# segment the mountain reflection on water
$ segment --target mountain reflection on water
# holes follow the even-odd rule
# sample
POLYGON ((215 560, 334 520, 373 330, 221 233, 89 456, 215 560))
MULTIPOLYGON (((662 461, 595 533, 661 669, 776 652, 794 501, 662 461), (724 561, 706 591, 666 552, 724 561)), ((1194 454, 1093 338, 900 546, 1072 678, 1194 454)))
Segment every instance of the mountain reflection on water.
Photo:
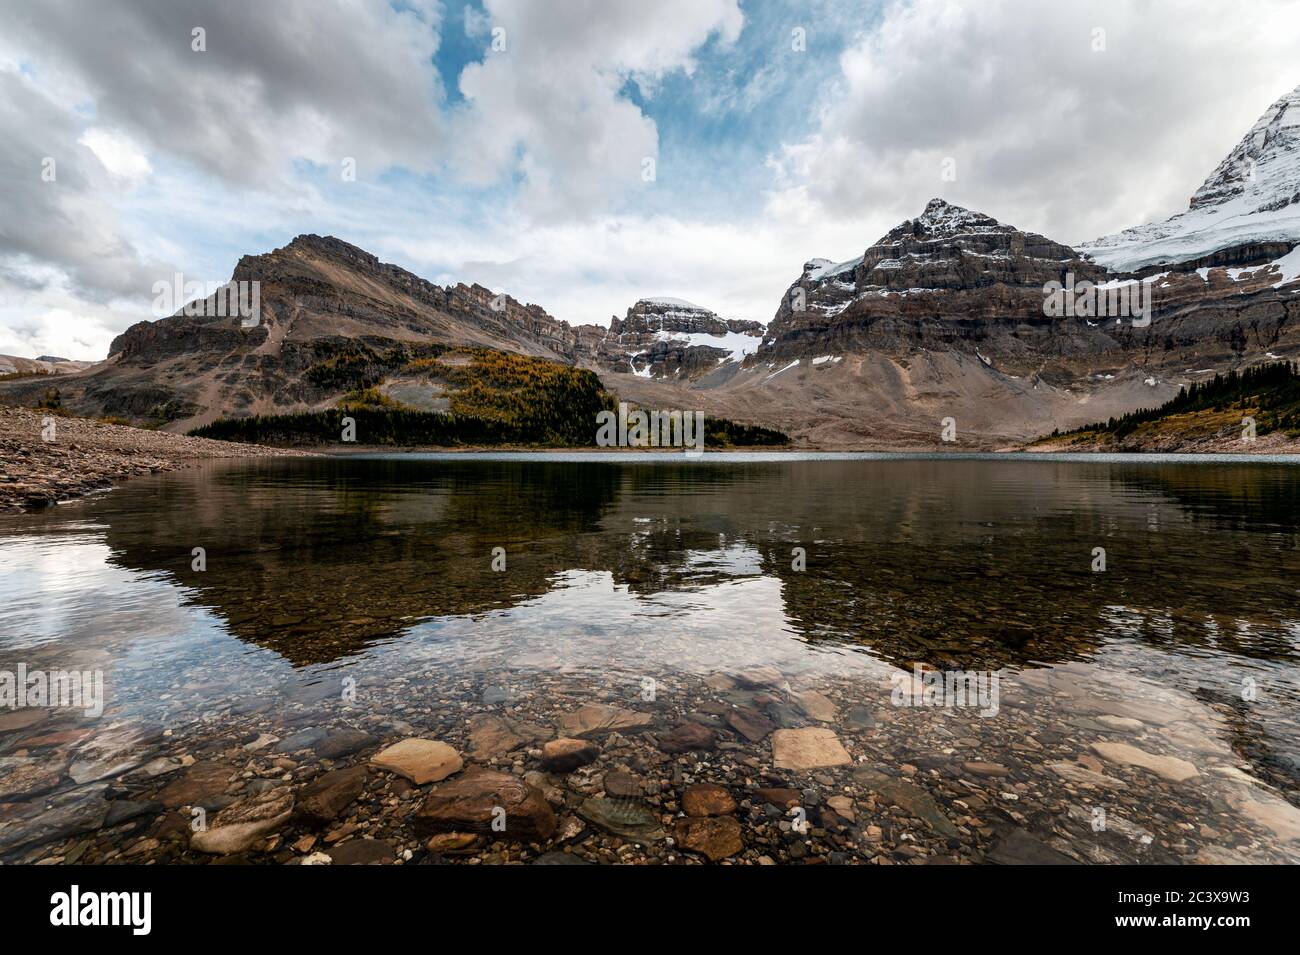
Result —
MULTIPOLYGON (((101 627, 111 609, 73 584, 98 547, 107 547, 104 564, 178 589, 180 606, 210 612, 229 633, 301 667, 361 655, 375 642, 409 638, 425 621, 518 611, 512 622, 530 630, 580 628, 616 649, 623 612, 654 619, 653 632, 685 634, 709 661, 709 647, 744 634, 749 653, 802 648, 865 653, 891 664, 987 669, 1029 667, 1090 658, 1109 642, 1137 642, 1159 652, 1292 664, 1300 625, 1297 480, 1287 466, 953 460, 638 461, 500 460, 402 455, 387 458, 299 459, 220 463, 134 482, 100 498, 0 523, 15 571, 27 545, 50 557, 59 541, 87 549, 60 574, 17 574, 23 596, 0 583, 12 629, 0 645, 16 646, 44 631, 35 618, 54 613, 69 626, 101 627), (206 551, 206 572, 191 569, 195 546, 206 551), (493 548, 505 548, 506 571, 492 570, 493 548), (1093 572, 1094 548, 1105 548, 1106 571, 1093 572), (806 570, 794 570, 796 547, 806 551, 806 570)), ((637 654, 656 653, 653 639, 637 641, 637 654)), ((461 653, 476 653, 472 626, 461 653)))

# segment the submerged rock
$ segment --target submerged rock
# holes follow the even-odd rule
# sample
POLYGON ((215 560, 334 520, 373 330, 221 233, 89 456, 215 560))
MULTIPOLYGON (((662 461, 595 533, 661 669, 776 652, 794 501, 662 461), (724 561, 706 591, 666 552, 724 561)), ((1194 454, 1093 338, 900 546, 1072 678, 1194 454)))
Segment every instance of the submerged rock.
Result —
POLYGON ((543 768, 550 772, 567 773, 595 761, 599 754, 599 749, 590 741, 568 738, 564 738, 546 742, 543 747, 543 768))
POLYGON ((436 786, 411 820, 415 829, 425 836, 440 832, 477 832, 523 842, 542 841, 549 838, 556 828, 556 816, 542 792, 515 776, 473 767, 459 778, 436 786), (493 821, 504 818, 504 829, 493 829, 493 821))
POLYGON ((681 724, 659 737, 657 745, 660 750, 670 755, 692 751, 713 751, 716 747, 717 734, 712 729, 699 723, 690 722, 681 724))
POLYGON ((548 727, 520 722, 493 715, 480 715, 471 719, 469 734, 475 757, 486 759, 504 755, 531 742, 548 739, 555 734, 548 727))
POLYGON ((367 865, 390 864, 396 860, 396 854, 392 846, 380 840, 365 838, 360 838, 347 841, 328 849, 326 853, 334 865, 367 865))
POLYGON ((412 737, 386 747, 371 758, 370 765, 378 769, 385 770, 399 774, 417 785, 440 781, 460 771, 464 764, 460 754, 451 746, 440 741, 412 737))
POLYGON ((561 731, 570 737, 582 737, 615 731, 626 732, 648 728, 652 723, 651 717, 648 713, 636 712, 605 704, 596 703, 584 705, 577 710, 563 715, 558 720, 561 731))
POLYGON ((675 836, 679 845, 685 850, 704 855, 712 861, 717 861, 737 854, 745 850, 741 825, 733 816, 678 819, 675 825, 675 836))
POLYGON ((746 707, 738 707, 727 711, 725 718, 729 726, 751 742, 759 742, 773 732, 776 728, 776 724, 756 710, 746 707))
POLYGON ((190 842, 191 848, 212 854, 227 855, 245 851, 289 821, 294 807, 294 797, 288 787, 282 787, 236 803, 218 813, 207 830, 193 833, 190 842))
POLYGON ((851 757, 841 744, 833 731, 819 726, 800 729, 778 729, 772 736, 773 765, 777 768, 801 771, 851 764, 851 757))
POLYGON ((50 763, 44 760, 18 757, 0 757, 0 802, 14 800, 23 800, 52 790, 58 786, 63 777, 65 765, 61 763, 50 763))
POLYGON ((658 816, 645 807, 628 800, 592 797, 585 800, 578 809, 578 814, 584 819, 616 835, 644 846, 650 846, 663 840, 667 836, 661 826, 658 816))
POLYGON ((871 788, 887 802, 902 809, 908 814, 926 823, 938 833, 948 838, 959 838, 958 830, 942 811, 936 801, 929 794, 919 787, 909 782, 893 779, 886 779, 873 783, 871 788))
POLYGON ((733 813, 737 805, 730 793, 722 786, 711 783, 699 783, 687 788, 682 795, 682 808, 687 815, 693 817, 721 816, 733 813))
POLYGON ((368 771, 363 765, 326 772, 309 783, 298 793, 298 814, 311 824, 323 825, 333 820, 359 797, 363 791, 368 771))
POLYGON ((1129 744, 1110 742, 1092 743, 1092 750, 1108 761, 1124 765, 1136 766, 1153 772, 1165 779, 1175 782, 1180 782, 1200 775, 1194 764, 1176 757, 1151 754, 1129 744))
POLYGON ((171 781, 157 794, 157 800, 170 809, 185 806, 202 806, 209 809, 214 801, 225 794, 235 773, 234 767, 229 764, 217 762, 196 763, 185 769, 182 774, 171 781))
POLYGON ((338 759, 350 755, 377 743, 375 738, 364 731, 348 728, 327 731, 325 737, 309 748, 316 756, 326 759, 338 759))
POLYGON ((804 714, 810 718, 820 722, 833 722, 836 718, 838 712, 834 703, 823 694, 815 690, 808 690, 794 694, 795 701, 804 714))
POLYGON ((1003 838, 986 857, 987 861, 1003 865, 1078 865, 1077 861, 1051 847, 1023 830, 1016 829, 1003 838))

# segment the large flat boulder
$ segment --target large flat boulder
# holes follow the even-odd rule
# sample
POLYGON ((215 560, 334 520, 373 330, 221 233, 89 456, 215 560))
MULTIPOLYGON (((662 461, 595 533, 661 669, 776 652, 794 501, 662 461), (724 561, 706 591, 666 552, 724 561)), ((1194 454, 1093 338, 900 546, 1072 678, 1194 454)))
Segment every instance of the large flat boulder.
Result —
POLYGON ((451 746, 440 741, 412 737, 386 747, 371 758, 370 765, 375 768, 397 773, 419 786, 440 781, 460 771, 464 764, 460 754, 451 746))
POLYGON ((295 800, 288 786, 271 790, 233 804, 216 815, 206 830, 193 833, 189 844, 196 850, 212 854, 226 855, 247 851, 263 838, 278 830, 291 818, 295 800))
POLYGON ((423 835, 445 832, 477 832, 489 835, 500 835, 515 841, 538 842, 548 839, 557 827, 555 815, 541 790, 512 775, 474 767, 456 779, 436 786, 412 819, 413 828, 423 835), (493 821, 504 817, 504 829, 493 829, 493 821))
POLYGON ((308 822, 318 825, 323 825, 333 820, 360 796, 364 788, 367 772, 365 766, 354 766, 325 773, 312 780, 299 792, 297 808, 298 815, 308 822))
POLYGON ((775 768, 802 771, 851 764, 851 758, 832 730, 822 727, 808 727, 806 728, 776 730, 772 735, 771 743, 775 768))
POLYGON ((1194 764, 1172 756, 1165 756, 1149 753, 1129 744, 1113 742, 1098 742, 1092 744, 1091 749, 1104 759, 1115 764, 1134 766, 1145 769, 1173 782, 1180 782, 1200 775, 1194 764))
POLYGON ((563 715, 558 720, 560 731, 569 737, 581 738, 598 735, 614 731, 629 732, 648 728, 652 724, 651 716, 646 713, 633 711, 606 704, 595 703, 585 705, 574 711, 563 715))

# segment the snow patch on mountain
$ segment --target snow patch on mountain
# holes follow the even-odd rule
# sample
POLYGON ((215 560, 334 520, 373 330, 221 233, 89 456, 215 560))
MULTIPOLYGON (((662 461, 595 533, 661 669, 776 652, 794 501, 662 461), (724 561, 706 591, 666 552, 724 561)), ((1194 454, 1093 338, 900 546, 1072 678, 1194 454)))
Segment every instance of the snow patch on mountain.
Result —
POLYGON ((819 282, 844 273, 853 271, 863 260, 862 255, 844 262, 836 263, 828 259, 818 258, 805 263, 804 270, 807 279, 814 282, 819 282))
POLYGON ((727 350, 730 354, 721 361, 742 361, 744 357, 756 351, 761 343, 762 337, 738 332, 729 332, 723 336, 704 333, 686 333, 661 331, 656 334, 656 340, 663 341, 682 342, 691 347, 705 346, 727 350))
POLYGON ((643 303, 651 305, 678 308, 695 312, 708 312, 711 314, 710 310, 694 304, 688 301, 677 298, 669 297, 648 297, 639 299, 637 303, 643 303))

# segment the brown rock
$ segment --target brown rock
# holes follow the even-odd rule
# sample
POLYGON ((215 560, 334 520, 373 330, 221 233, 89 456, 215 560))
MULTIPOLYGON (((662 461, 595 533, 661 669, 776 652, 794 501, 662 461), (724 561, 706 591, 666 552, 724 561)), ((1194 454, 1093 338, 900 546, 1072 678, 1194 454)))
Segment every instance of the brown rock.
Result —
POLYGON ((751 742, 759 742, 772 732, 777 725, 762 715, 757 711, 747 707, 742 707, 728 710, 726 717, 727 724, 751 742))
POLYGON ((733 816, 678 819, 675 825, 676 840, 682 849, 704 855, 712 861, 718 861, 744 851, 741 825, 733 816))
POLYGON ((667 754, 676 754, 691 751, 713 751, 716 746, 716 733, 710 728, 698 723, 684 723, 659 737, 658 748, 667 754))
POLYGON ((624 839, 646 846, 651 846, 663 840, 667 836, 662 828, 658 814, 630 799, 593 797, 585 800, 577 809, 578 816, 624 839))
POLYGON ((801 804, 801 794, 798 790, 787 788, 760 788, 753 791, 755 797, 767 803, 783 808, 789 808, 801 804))
POLYGON ((602 785, 607 796, 616 799, 635 799, 645 795, 645 783, 638 777, 623 770, 613 770, 604 775, 602 785))
POLYGON ((52 763, 34 758, 6 757, 0 759, 0 801, 23 800, 33 796, 48 792, 56 787, 63 777, 66 766, 63 762, 52 763))
POLYGON ((396 854, 392 846, 385 842, 376 839, 360 838, 341 843, 327 850, 326 853, 335 865, 370 865, 391 864, 396 858, 396 854))
POLYGON ((963 768, 968 772, 976 775, 988 777, 1004 777, 1009 775, 1009 769, 1005 766, 997 763, 980 761, 968 761, 963 763, 963 768))
POLYGON ((800 771, 851 764, 851 757, 841 744, 833 731, 822 727, 777 730, 772 737, 773 764, 776 768, 800 771))
POLYGON ((561 731, 570 737, 582 737, 593 736, 613 731, 626 732, 648 728, 651 723, 651 715, 604 704, 595 703, 586 705, 573 712, 562 715, 558 721, 561 731))
POLYGON ((333 820, 360 796, 364 788, 367 772, 363 765, 326 772, 309 783, 299 793, 298 814, 314 825, 324 825, 333 820))
POLYGON ((464 764, 462 759, 455 749, 443 742, 413 737, 401 741, 385 748, 371 758, 370 765, 378 769, 394 772, 419 785, 440 781, 462 769, 464 764))
POLYGON ((724 787, 711 783, 700 783, 688 787, 682 794, 682 809, 688 816, 695 817, 720 816, 732 814, 737 808, 736 801, 724 787))
POLYGON ((505 830, 500 834, 511 840, 527 842, 545 840, 555 831, 556 823, 554 812, 540 790, 511 775, 473 767, 459 778, 436 786, 411 821, 417 832, 428 835, 440 832, 479 832, 492 836, 499 834, 492 829, 493 820, 501 817, 498 808, 505 811, 505 830))
POLYGON ((1048 768, 1068 781, 1080 785, 1111 789, 1127 789, 1127 784, 1123 781, 1100 772, 1094 771, 1078 763, 1071 763, 1063 761, 1057 761, 1046 764, 1048 768))
POLYGON ((48 720, 49 710, 44 708, 24 708, 0 713, 0 733, 4 733, 31 728, 48 720))
POLYGON ((196 763, 187 768, 160 791, 156 798, 167 808, 203 805, 226 793, 235 771, 230 764, 216 762, 196 763))
POLYGON ((595 761, 599 754, 599 750, 592 742, 571 738, 563 738, 545 743, 543 747, 543 767, 549 771, 567 773, 595 761))
POLYGON ((810 718, 822 722, 833 722, 837 715, 837 709, 833 702, 823 694, 815 690, 807 690, 794 694, 795 701, 804 714, 810 718))
POLYGON ((477 846, 481 837, 475 833, 448 832, 435 835, 428 840, 426 847, 429 851, 438 854, 457 854, 471 851, 477 846))
POLYGON ((207 830, 193 833, 189 842, 192 848, 207 853, 225 855, 246 851, 263 838, 287 823, 291 817, 294 804, 293 794, 288 787, 281 787, 236 803, 218 813, 207 830))
POLYGON ((784 676, 779 670, 771 666, 755 666, 739 672, 732 675, 737 684, 748 689, 755 689, 767 687, 780 687, 784 682, 784 676))
POLYGON ((846 796, 840 795, 827 798, 827 805, 837 814, 850 822, 855 821, 857 813, 852 799, 846 796))
POLYGON ((346 727, 328 731, 323 739, 311 748, 315 755, 327 759, 339 759, 375 744, 377 740, 369 734, 355 729, 346 727))
POLYGON ((520 722, 493 715, 480 715, 471 719, 469 734, 475 756, 485 760, 504 755, 533 741, 547 739, 554 734, 548 727, 520 722))
POLYGON ((1199 772, 1193 764, 1179 758, 1148 753, 1128 744, 1111 742, 1098 742, 1091 745, 1092 750, 1110 762, 1143 768, 1173 782, 1179 782, 1199 776, 1199 772))
POLYGON ((17 745, 24 747, 31 748, 60 747, 76 743, 92 735, 95 730, 88 728, 70 729, 24 739, 17 745))

